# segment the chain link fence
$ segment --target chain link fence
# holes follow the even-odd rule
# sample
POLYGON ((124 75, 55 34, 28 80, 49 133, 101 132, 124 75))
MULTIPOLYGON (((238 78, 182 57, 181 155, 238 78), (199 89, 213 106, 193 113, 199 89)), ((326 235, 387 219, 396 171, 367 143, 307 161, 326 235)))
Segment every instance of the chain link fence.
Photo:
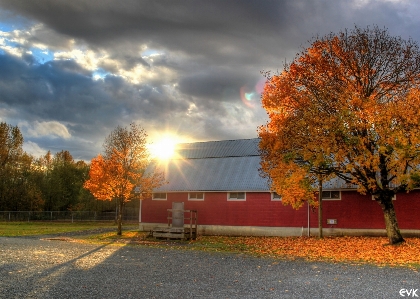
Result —
MULTIPOLYGON (((0 211, 0 221, 6 222, 9 221, 67 221, 75 222, 84 221, 116 221, 116 211, 111 212, 109 211, 104 212, 88 211, 0 211)), ((139 219, 138 209, 137 211, 129 209, 123 211, 123 221, 137 222, 139 219)))

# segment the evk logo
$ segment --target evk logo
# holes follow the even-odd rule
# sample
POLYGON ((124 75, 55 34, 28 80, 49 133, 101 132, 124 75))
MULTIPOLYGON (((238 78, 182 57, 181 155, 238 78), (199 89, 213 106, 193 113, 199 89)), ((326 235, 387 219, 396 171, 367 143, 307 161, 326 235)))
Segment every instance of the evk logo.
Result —
POLYGON ((405 289, 400 289, 399 294, 401 295, 399 296, 406 297, 420 297, 417 295, 418 289, 409 289, 411 290, 405 289))

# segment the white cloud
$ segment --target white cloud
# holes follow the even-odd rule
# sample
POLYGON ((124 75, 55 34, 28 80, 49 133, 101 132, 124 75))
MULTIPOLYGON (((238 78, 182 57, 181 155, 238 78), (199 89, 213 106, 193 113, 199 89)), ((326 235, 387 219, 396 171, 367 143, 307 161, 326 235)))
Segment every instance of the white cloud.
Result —
MULTIPOLYGON (((45 55, 51 54, 54 60, 73 60, 83 68, 92 72, 102 68, 107 72, 121 77, 133 84, 137 84, 148 81, 161 81, 174 82, 177 77, 175 71, 168 67, 161 65, 153 65, 166 57, 164 52, 155 50, 151 50, 144 52, 147 54, 142 57, 140 49, 138 56, 144 58, 144 62, 149 63, 149 67, 137 61, 131 63, 126 61, 128 55, 114 56, 113 51, 97 48, 92 48, 82 41, 59 34, 48 28, 43 24, 39 23, 26 30, 13 30, 8 32, 0 31, 0 49, 16 57, 21 57, 25 54, 33 54, 32 49, 37 49, 45 55)), ((138 46, 142 50, 148 47, 146 45, 138 46)), ((95 80, 101 79, 96 75, 93 76, 95 80)))
POLYGON ((65 125, 62 124, 56 121, 52 121, 40 122, 37 121, 32 124, 32 127, 27 127, 27 132, 28 136, 32 137, 53 136, 61 137, 62 138, 67 139, 71 137, 71 135, 65 125))
POLYGON ((40 147, 37 143, 30 141, 25 141, 22 147, 23 147, 23 150, 29 154, 30 154, 36 157, 42 156, 46 154, 47 152, 47 150, 40 147))
MULTIPOLYGON (((54 52, 54 60, 74 60, 81 66, 86 69, 93 72, 101 68, 105 68, 107 72, 111 72, 115 75, 120 76, 132 84, 138 84, 142 82, 159 81, 163 81, 172 82, 176 79, 177 75, 175 71, 165 66, 153 66, 154 60, 163 56, 162 54, 152 54, 146 57, 145 61, 151 64, 151 68, 140 63, 131 64, 126 65, 123 60, 111 57, 110 53, 104 50, 94 51, 90 49, 82 49, 86 46, 80 46, 76 45, 73 49, 69 51, 54 52)), ((94 75, 95 80, 99 79, 98 75, 94 75)))
POLYGON ((70 51, 63 51, 54 53, 54 59, 60 60, 73 59, 79 64, 86 69, 91 70, 96 70, 100 61, 106 59, 107 55, 105 51, 100 51, 97 53, 91 50, 87 50, 79 49, 75 48, 70 51))
MULTIPOLYGON (((353 3, 355 6, 360 8, 372 3, 379 2, 376 0, 355 0, 353 3)), ((387 2, 399 4, 404 4, 408 2, 405 0, 380 0, 383 2, 387 2)))
POLYGON ((0 44, 0 49, 1 49, 7 53, 8 53, 14 56, 21 57, 22 57, 23 53, 26 52, 24 49, 19 48, 11 46, 8 45, 3 42, 1 43, 0 44))
POLYGON ((166 67, 162 66, 158 67, 154 67, 151 69, 139 64, 138 65, 129 70, 120 69, 119 74, 128 81, 134 84, 137 84, 142 82, 159 81, 173 82, 176 78, 176 73, 172 70, 166 67))

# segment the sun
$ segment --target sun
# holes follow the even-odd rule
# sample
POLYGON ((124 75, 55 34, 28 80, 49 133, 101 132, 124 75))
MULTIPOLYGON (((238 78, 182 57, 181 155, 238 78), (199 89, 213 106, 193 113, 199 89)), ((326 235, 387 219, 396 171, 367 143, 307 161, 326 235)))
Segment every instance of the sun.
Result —
POLYGON ((162 160, 167 160, 173 157, 175 153, 176 147, 176 145, 178 142, 176 137, 167 135, 162 137, 152 144, 150 145, 150 149, 151 155, 155 158, 162 160))

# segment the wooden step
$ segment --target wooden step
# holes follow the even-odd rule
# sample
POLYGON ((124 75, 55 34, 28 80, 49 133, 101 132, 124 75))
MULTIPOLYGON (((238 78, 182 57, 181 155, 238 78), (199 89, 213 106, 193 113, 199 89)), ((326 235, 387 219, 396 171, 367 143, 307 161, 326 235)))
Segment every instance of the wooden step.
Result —
MULTIPOLYGON (((189 239, 190 237, 190 228, 182 228, 162 227, 157 227, 153 229, 152 236, 156 238, 179 239, 189 239)), ((196 233, 195 229, 192 229, 192 238, 195 239, 196 237, 196 233)))

